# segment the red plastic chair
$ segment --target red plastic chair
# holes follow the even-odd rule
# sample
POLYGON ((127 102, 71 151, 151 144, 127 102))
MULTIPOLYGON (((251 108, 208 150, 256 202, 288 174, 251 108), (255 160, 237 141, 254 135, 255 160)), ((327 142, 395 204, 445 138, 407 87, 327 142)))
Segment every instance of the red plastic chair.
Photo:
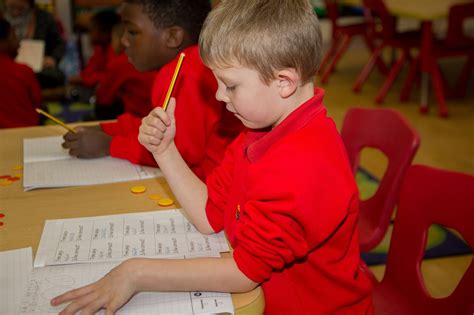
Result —
MULTIPOLYGON (((331 23, 332 33, 331 46, 323 58, 320 71, 321 75, 321 83, 327 83, 331 74, 334 72, 335 68, 342 56, 344 54, 353 38, 357 36, 361 36, 370 52, 374 50, 373 40, 368 31, 369 25, 366 21, 348 25, 341 25, 340 20, 338 2, 337 0, 324 0, 327 15, 331 23)), ((379 68, 384 74, 388 74, 388 69, 381 59, 382 58, 377 58, 376 62, 379 68)))
POLYGON ((372 108, 352 108, 347 113, 344 120, 341 135, 346 148, 353 173, 357 173, 359 165, 360 152, 365 148, 375 148, 383 152, 388 159, 388 166, 376 192, 371 198, 361 201, 359 219, 360 247, 361 252, 368 252, 377 246, 382 240, 389 226, 391 218, 397 200, 400 185, 407 168, 411 163, 420 143, 420 138, 418 134, 400 113, 392 109, 372 108))
POLYGON ((444 298, 433 298, 426 289, 420 269, 427 241, 428 229, 432 224, 439 224, 457 230, 463 237, 472 250, 474 243, 474 176, 420 165, 414 165, 408 170, 400 192, 400 199, 389 248, 385 273, 383 280, 374 286, 374 300, 375 314, 393 315, 428 314, 432 315, 459 314, 474 314, 474 266, 472 262, 452 294, 444 298))
MULTIPOLYGON (((433 88, 437 100, 439 115, 445 117, 448 115, 445 97, 446 94, 450 94, 447 88, 447 84, 443 77, 438 64, 439 59, 444 58, 462 56, 466 56, 467 60, 457 81, 453 95, 458 96, 464 95, 467 88, 467 84, 474 68, 474 38, 465 34, 463 24, 469 18, 474 17, 474 2, 470 2, 454 5, 450 9, 448 19, 448 25, 445 39, 440 41, 435 42, 433 49, 433 60, 430 71, 433 84, 433 88)), ((416 59, 414 67, 408 76, 407 83, 402 90, 401 97, 401 101, 407 100, 411 93, 412 87, 416 77, 416 73, 419 69, 419 59, 416 59)))
POLYGON ((387 77, 382 86, 379 90, 375 99, 376 103, 382 103, 405 63, 409 63, 411 67, 415 67, 415 63, 412 62, 413 58, 410 52, 413 48, 419 48, 421 41, 421 36, 419 32, 396 32, 396 18, 391 15, 382 0, 364 0, 363 3, 369 20, 371 20, 371 28, 375 38, 380 38, 380 43, 376 47, 371 57, 360 73, 353 87, 353 91, 357 93, 361 91, 362 86, 367 79, 373 69, 376 60, 380 58, 385 47, 401 50, 400 56, 397 61, 393 64, 387 77), (381 23, 376 23, 377 19, 381 23))

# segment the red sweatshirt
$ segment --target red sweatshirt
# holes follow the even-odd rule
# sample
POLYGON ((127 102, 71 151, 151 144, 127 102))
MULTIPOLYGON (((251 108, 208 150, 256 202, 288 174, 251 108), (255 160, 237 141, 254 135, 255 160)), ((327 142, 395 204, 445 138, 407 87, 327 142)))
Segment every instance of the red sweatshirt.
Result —
POLYGON ((97 85, 100 81, 104 75, 105 68, 107 64, 117 57, 110 44, 106 49, 99 45, 95 45, 93 53, 86 66, 80 73, 80 77, 82 78, 82 84, 87 87, 93 87, 97 85))
POLYGON ((229 148, 221 165, 209 176, 207 181, 209 197, 206 209, 209 222, 216 232, 224 229, 234 250, 233 255, 239 269, 250 279, 262 285, 265 297, 265 314, 373 314, 371 285, 366 275, 360 271, 359 241, 357 225, 358 205, 358 192, 342 142, 333 121, 326 116, 326 110, 322 104, 323 90, 317 89, 314 97, 302 105, 271 131, 250 131, 242 133, 229 148))
POLYGON ((153 81, 157 72, 140 72, 135 69, 133 65, 129 63, 128 58, 124 52, 110 61, 105 68, 104 73, 95 94, 98 106, 109 106, 114 104, 117 100, 121 100, 124 106, 124 112, 129 113, 138 117, 144 117, 152 110, 150 95, 152 89, 153 81))
MULTIPOLYGON (((175 139, 175 143, 183 158, 198 177, 204 179, 221 160, 227 146, 243 128, 240 122, 231 114, 225 110, 225 105, 215 99, 215 93, 217 89, 217 83, 210 69, 204 66, 200 58, 197 46, 191 46, 183 51, 186 55, 173 91, 173 95, 176 99, 177 103, 175 114, 177 129, 175 139)), ((144 148, 137 140, 141 119, 129 114, 123 114, 114 122, 101 124, 103 131, 113 136, 110 148, 110 156, 126 159, 136 164, 157 166, 151 153, 144 148)), ((162 67, 156 76, 152 91, 152 101, 153 107, 162 106, 166 94, 179 57, 177 55, 174 60, 162 67)))
POLYGON ((21 127, 38 125, 39 117, 34 109, 40 107, 41 99, 41 91, 35 75, 31 68, 25 65, 17 63, 7 55, 0 52, 0 128, 4 128, 21 127))

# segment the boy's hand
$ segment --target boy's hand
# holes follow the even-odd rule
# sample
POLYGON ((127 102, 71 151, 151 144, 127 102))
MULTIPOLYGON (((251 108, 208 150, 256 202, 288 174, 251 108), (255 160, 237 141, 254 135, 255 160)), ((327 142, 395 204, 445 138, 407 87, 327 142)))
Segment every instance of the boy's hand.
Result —
POLYGON ((73 290, 67 292, 61 295, 56 297, 51 300, 51 305, 56 306, 66 302, 71 302, 59 315, 75 314, 77 313, 84 314, 94 314, 104 307, 106 315, 112 315, 126 303, 131 297, 137 293, 136 282, 133 275, 137 272, 133 267, 134 263, 133 259, 124 262, 113 269, 106 275, 98 281, 89 285, 73 290))
POLYGON ((142 123, 139 130, 138 141, 148 150, 154 154, 159 154, 165 152, 175 137, 176 127, 174 113, 176 105, 176 99, 171 98, 166 112, 160 107, 154 108, 147 116, 142 119, 142 123))
POLYGON ((75 129, 76 133, 69 132, 63 137, 65 141, 62 145, 62 147, 69 150, 69 154, 76 157, 86 159, 96 158, 110 155, 110 142, 112 141, 112 137, 107 134, 98 126, 94 126, 92 127, 79 127, 75 129))

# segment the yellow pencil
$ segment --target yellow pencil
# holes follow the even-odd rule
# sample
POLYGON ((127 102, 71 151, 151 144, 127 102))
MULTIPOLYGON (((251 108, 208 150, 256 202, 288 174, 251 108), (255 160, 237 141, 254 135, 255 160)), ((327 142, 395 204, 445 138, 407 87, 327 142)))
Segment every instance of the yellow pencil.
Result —
POLYGON ((163 110, 165 110, 166 111, 169 101, 172 92, 178 75, 181 65, 185 56, 185 54, 183 53, 181 53, 176 66, 171 82, 164 101, 162 106, 163 110))
POLYGON ((68 126, 64 123, 55 117, 44 111, 38 108, 36 108, 36 111, 40 114, 44 115, 45 116, 51 120, 65 128, 69 131, 73 133, 76 133, 72 128, 68 126))

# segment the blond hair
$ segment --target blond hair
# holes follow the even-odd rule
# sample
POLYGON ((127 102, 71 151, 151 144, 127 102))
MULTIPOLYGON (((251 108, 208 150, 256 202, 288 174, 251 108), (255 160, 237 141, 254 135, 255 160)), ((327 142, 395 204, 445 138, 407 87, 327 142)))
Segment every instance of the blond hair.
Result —
POLYGON ((287 68, 294 68, 299 74, 304 83, 313 79, 319 68, 321 60, 321 33, 318 20, 311 5, 308 0, 224 0, 209 14, 205 22, 200 36, 199 43, 201 57, 205 65, 223 67, 240 65, 254 69, 259 73, 263 82, 268 83, 275 78, 275 72, 287 68))

